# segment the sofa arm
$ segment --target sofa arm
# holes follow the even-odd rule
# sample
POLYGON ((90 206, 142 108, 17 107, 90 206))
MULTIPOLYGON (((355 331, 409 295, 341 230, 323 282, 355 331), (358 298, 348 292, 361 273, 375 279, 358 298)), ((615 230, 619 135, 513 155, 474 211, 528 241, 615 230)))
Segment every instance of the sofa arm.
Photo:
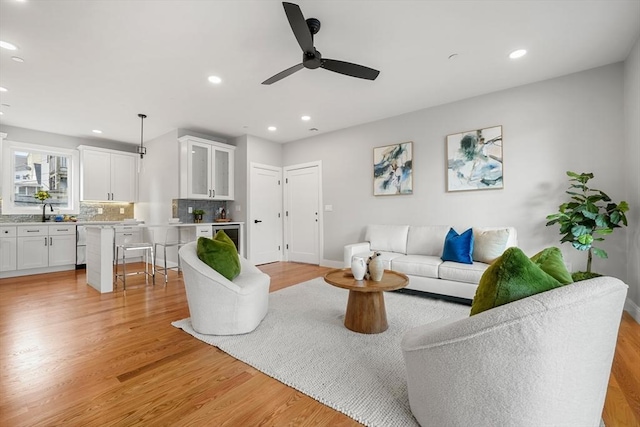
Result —
POLYGON ((345 245, 344 250, 344 264, 345 268, 351 268, 351 260, 353 255, 358 253, 367 252, 371 252, 370 246, 370 242, 362 242, 358 243, 345 245))

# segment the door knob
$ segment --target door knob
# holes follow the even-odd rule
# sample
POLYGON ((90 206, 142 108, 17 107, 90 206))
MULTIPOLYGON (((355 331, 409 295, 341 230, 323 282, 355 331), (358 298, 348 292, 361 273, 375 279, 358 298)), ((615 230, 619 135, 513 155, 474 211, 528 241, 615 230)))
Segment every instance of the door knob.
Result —
POLYGON ((261 220, 256 220, 258 219, 254 220, 254 223, 258 224, 256 223, 260 223, 263 221, 261 220))

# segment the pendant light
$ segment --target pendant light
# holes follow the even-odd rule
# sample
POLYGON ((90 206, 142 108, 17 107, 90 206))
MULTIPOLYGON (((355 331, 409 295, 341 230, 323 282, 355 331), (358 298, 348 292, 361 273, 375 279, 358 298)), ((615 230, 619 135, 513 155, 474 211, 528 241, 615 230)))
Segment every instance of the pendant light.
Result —
POLYGON ((138 114, 138 118, 139 116, 141 120, 141 134, 140 145, 136 150, 139 155, 140 153, 140 158, 143 159, 143 158, 146 153, 146 147, 144 147, 143 142, 143 134, 144 120, 147 116, 144 114, 138 114))

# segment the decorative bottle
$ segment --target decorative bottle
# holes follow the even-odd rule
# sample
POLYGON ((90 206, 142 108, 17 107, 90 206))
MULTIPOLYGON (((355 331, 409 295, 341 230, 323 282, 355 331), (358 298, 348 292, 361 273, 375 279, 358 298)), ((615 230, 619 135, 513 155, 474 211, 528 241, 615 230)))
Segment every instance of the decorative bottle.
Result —
POLYGON ((384 272, 384 268, 380 257, 381 253, 377 252, 369 259, 368 265, 369 279, 376 282, 381 281, 384 272))
POLYGON ((354 279, 359 281, 363 279, 367 271, 367 267, 364 259, 357 257, 353 257, 351 263, 351 268, 354 279))

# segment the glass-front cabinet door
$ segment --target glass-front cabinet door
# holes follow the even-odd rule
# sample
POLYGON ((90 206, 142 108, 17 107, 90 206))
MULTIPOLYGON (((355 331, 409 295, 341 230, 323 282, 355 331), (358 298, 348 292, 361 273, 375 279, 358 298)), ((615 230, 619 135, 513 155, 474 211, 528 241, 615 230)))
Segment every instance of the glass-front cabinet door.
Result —
POLYGON ((219 200, 234 200, 234 161, 235 146, 192 136, 184 136, 179 138, 180 146, 180 198, 219 200))
POLYGON ((224 149, 222 148, 214 147, 213 155, 214 171, 214 179, 213 184, 214 192, 214 199, 223 200, 233 200, 234 194, 233 181, 232 177, 234 172, 233 167, 234 158, 233 151, 224 149))
POLYGON ((209 198, 213 197, 213 189, 211 185, 211 178, 212 174, 211 167, 211 154, 212 148, 210 145, 193 141, 190 141, 188 150, 189 152, 189 190, 188 198, 209 198))

